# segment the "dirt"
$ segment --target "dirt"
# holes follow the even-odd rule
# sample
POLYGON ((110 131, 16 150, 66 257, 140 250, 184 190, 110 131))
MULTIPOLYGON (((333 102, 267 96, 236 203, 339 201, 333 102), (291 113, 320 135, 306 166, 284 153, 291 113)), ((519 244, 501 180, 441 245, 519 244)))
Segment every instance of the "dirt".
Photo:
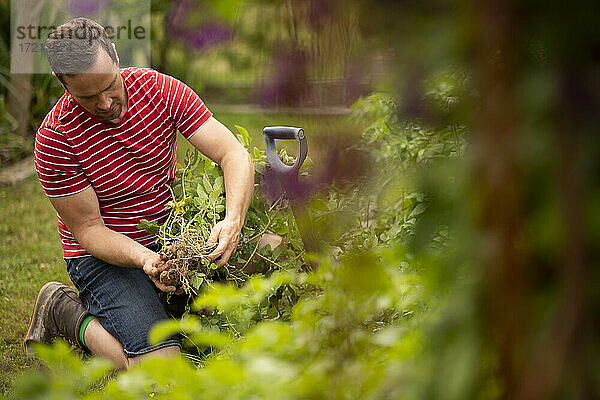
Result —
POLYGON ((170 262, 171 266, 168 270, 163 271, 160 276, 161 283, 182 288, 187 294, 196 293, 190 280, 192 272, 204 274, 207 279, 219 277, 215 275, 219 269, 213 264, 207 256, 216 247, 217 243, 209 244, 204 244, 204 241, 197 234, 193 233, 176 239, 170 243, 165 244, 164 250, 160 254, 162 260, 170 262))

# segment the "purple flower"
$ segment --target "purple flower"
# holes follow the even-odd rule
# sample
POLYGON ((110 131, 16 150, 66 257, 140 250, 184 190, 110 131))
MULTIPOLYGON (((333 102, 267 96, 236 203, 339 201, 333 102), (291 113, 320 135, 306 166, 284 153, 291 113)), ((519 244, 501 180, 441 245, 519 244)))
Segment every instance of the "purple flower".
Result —
POLYGON ((189 23, 190 15, 202 11, 198 4, 188 0, 178 0, 171 9, 167 17, 167 32, 173 36, 178 38, 194 49, 201 50, 231 40, 233 36, 231 29, 226 24, 215 21, 206 22, 201 25, 193 25, 189 23))

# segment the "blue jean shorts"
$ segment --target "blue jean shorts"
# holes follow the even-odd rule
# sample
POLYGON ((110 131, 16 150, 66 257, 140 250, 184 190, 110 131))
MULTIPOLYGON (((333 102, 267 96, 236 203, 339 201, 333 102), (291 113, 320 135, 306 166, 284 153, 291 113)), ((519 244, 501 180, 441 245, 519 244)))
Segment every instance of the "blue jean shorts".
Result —
MULTIPOLYGON (((157 322, 163 321, 169 318, 159 297, 160 291, 141 269, 116 266, 112 265, 92 256, 84 256, 75 258, 66 259, 68 273, 79 293, 79 297, 91 314, 97 317, 100 324, 122 344, 124 354, 129 358, 169 346, 177 346, 181 348, 181 341, 178 335, 173 336, 155 345, 149 345, 148 336, 151 329, 157 322)), ((154 251, 158 250, 159 246, 155 244, 146 246, 154 251)))

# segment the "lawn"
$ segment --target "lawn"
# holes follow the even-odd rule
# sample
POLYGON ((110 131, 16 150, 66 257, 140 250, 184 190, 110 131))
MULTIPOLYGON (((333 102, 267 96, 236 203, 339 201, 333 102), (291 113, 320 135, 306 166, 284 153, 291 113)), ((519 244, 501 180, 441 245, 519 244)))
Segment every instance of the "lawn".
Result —
MULTIPOLYGON (((0 187, 0 279, 0 314, 2 329, 0 333, 0 395, 10 394, 11 382, 17 374, 39 365, 35 358, 24 354, 21 347, 37 292, 44 283, 54 280, 69 284, 70 280, 66 272, 56 226, 55 212, 42 190, 37 177, 33 176, 14 186, 0 187)), ((319 148, 320 139, 326 138, 329 134, 351 129, 344 117, 287 115, 281 114, 238 114, 215 111, 215 117, 235 132, 234 123, 243 126, 250 132, 255 146, 263 148, 262 127, 272 125, 287 125, 304 127, 312 150, 319 148)), ((189 144, 184 140, 180 140, 179 157, 184 153, 189 144)), ((291 142, 289 147, 295 154, 295 145, 291 142)))
POLYGON ((6 394, 12 378, 16 373, 36 365, 35 358, 24 355, 21 346, 35 298, 39 289, 45 282, 53 280, 68 283, 69 279, 65 269, 56 226, 56 219, 54 210, 42 191, 36 177, 32 176, 14 187, 0 187, 0 253, 0 318, 2 322, 0 341, 0 393, 6 394))

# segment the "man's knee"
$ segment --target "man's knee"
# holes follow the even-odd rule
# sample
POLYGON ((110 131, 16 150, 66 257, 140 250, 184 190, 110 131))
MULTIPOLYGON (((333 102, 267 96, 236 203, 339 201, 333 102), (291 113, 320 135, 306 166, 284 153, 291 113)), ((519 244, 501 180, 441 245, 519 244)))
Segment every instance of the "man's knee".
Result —
POLYGON ((259 249, 261 249, 267 245, 270 245, 271 249, 274 249, 279 246, 282 242, 282 237, 276 234, 272 233, 265 233, 260 237, 259 244, 259 249))
POLYGON ((132 357, 126 359, 126 364, 124 369, 128 369, 136 365, 149 358, 153 358, 157 357, 162 358, 169 358, 178 356, 180 354, 180 350, 178 346, 168 346, 138 356, 132 357))
MULTIPOLYGON (((255 239, 251 242, 257 243, 255 242, 258 241, 258 248, 259 250, 269 245, 272 250, 279 246, 282 243, 283 239, 282 237, 276 234, 270 232, 263 234, 259 239, 255 239)), ((239 263, 233 263, 231 264, 238 268, 242 268, 245 273, 250 275, 259 272, 266 272, 272 265, 268 264, 261 269, 257 269, 257 266, 261 260, 258 256, 255 256, 250 262, 245 264, 239 263)))
POLYGON ((147 354, 152 354, 153 356, 164 357, 172 357, 176 356, 180 354, 180 348, 177 346, 170 346, 162 348, 161 348, 147 354))

